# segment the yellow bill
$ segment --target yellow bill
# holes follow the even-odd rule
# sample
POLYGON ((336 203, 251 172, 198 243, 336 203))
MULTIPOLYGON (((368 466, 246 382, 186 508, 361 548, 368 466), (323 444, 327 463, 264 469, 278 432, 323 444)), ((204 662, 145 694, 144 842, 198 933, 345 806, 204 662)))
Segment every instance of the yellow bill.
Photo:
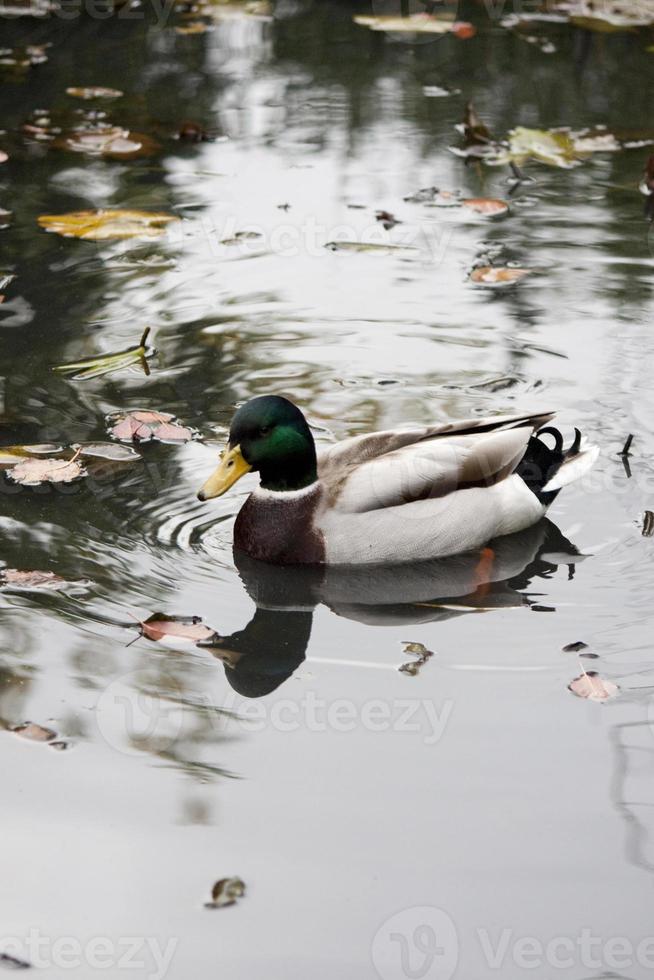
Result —
POLYGON ((197 495, 200 500, 204 501, 221 496, 244 475, 251 470, 251 466, 247 463, 242 455, 240 447, 238 445, 223 452, 219 466, 203 485, 197 495))

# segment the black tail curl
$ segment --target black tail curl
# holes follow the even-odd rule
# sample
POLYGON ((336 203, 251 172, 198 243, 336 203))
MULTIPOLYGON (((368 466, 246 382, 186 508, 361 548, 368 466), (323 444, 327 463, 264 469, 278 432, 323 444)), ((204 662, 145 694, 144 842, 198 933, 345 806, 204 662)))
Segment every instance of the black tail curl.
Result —
POLYGON ((524 456, 515 471, 520 477, 543 505, 549 506, 557 496, 559 490, 547 491, 543 489, 558 471, 565 461, 575 456, 580 452, 582 436, 580 430, 575 428, 575 437, 568 449, 564 449, 564 440, 561 431, 551 425, 541 429, 530 439, 524 456), (551 448, 541 439, 545 434, 554 437, 555 445, 551 448))

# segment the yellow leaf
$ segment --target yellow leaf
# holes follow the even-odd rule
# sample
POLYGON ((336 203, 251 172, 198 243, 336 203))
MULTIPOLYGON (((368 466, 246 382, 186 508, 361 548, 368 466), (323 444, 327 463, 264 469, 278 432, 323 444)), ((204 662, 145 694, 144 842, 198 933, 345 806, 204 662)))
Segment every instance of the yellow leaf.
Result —
POLYGON ((67 237, 73 237, 85 240, 100 241, 115 239, 146 238, 157 238, 163 234, 168 223, 181 220, 176 216, 161 212, 147 212, 135 210, 107 210, 101 209, 80 211, 57 215, 43 215, 38 218, 39 226, 47 231, 67 237))

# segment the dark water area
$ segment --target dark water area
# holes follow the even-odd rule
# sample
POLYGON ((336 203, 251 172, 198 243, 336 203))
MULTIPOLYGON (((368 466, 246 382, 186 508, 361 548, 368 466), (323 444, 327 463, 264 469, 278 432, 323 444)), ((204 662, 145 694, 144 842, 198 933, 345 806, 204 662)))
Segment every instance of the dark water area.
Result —
POLYGON ((200 34, 179 34, 183 12, 143 4, 110 16, 0 18, 0 49, 47 44, 47 62, 26 70, 1 65, 0 207, 13 213, 0 232, 0 275, 15 274, 0 308, 0 446, 107 440, 106 415, 134 408, 171 412, 204 437, 182 445, 144 444, 139 461, 69 485, 26 488, 0 475, 0 559, 10 569, 50 571, 84 586, 64 592, 0 589, 0 762, 2 782, 0 950, 29 960, 49 978, 124 976, 131 937, 136 976, 167 978, 404 978, 649 976, 654 965, 654 722, 651 611, 654 541, 643 533, 644 513, 654 509, 653 241, 638 188, 649 147, 594 154, 572 170, 529 162, 517 187, 508 168, 471 164, 451 152, 467 100, 499 137, 515 127, 605 127, 635 140, 651 127, 652 33, 593 34, 561 23, 536 27, 557 49, 547 54, 474 4, 459 4, 458 17, 478 27, 472 39, 387 37, 352 23, 370 5, 286 0, 264 17, 235 14, 200 34), (384 427, 554 408, 567 437, 576 425, 603 450, 592 474, 562 492, 543 523, 497 543, 494 565, 480 589, 478 555, 389 570, 272 570, 232 554, 232 521, 255 480, 249 476, 222 499, 201 504, 195 493, 214 467, 236 404, 267 392, 285 393, 306 411, 319 444, 384 427), (180 218, 158 239, 92 242, 45 233, 37 217, 91 208, 160 210, 180 218), (60 150, 22 131, 44 117, 67 129, 98 108, 115 124, 157 141, 151 156, 113 160, 60 150), (225 639, 217 649, 138 638, 135 623, 155 612, 201 617, 225 639), (148 364, 79 382, 52 371, 54 366, 136 345, 146 325, 157 353, 148 364), (507 216, 496 221, 404 199, 427 186, 511 202, 507 216), (535 270, 514 289, 476 289, 468 272, 483 261, 535 270), (567 685, 591 668, 619 688, 604 704, 575 697, 567 685), (53 729, 68 743, 67 752, 20 738, 9 729, 28 720, 53 729), (229 908, 206 909, 215 880, 242 877, 247 893, 229 908), (66 88, 91 85, 120 89, 122 99, 86 102, 67 96, 66 88), (372 252, 324 248, 340 240, 406 247, 372 252), (189 121, 215 138, 197 142, 178 138, 189 121), (422 644, 429 653, 417 671, 399 669, 420 659, 404 643, 422 644), (628 468, 618 455, 629 432, 635 435, 628 468), (595 660, 561 648, 582 640, 595 660), (379 209, 400 219, 388 230, 375 218, 379 209), (74 942, 67 962, 59 940, 74 942))

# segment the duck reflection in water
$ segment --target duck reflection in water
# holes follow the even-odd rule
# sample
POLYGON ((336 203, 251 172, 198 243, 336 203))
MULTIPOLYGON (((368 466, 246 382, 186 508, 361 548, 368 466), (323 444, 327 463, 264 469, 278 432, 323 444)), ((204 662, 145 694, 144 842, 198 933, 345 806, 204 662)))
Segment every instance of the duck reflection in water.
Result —
POLYGON ((496 540, 488 547, 476 552, 411 565, 393 566, 313 567, 309 566, 281 567, 264 563, 236 551, 233 556, 246 589, 257 607, 253 617, 244 629, 233 634, 199 643, 223 662, 228 682, 237 693, 248 698, 263 697, 278 688, 303 663, 311 634, 314 608, 322 603, 339 616, 374 626, 392 626, 441 621, 469 613, 512 607, 535 607, 537 598, 526 591, 534 578, 548 579, 560 565, 566 565, 572 578, 575 564, 585 558, 551 521, 544 519, 528 529, 496 540))

